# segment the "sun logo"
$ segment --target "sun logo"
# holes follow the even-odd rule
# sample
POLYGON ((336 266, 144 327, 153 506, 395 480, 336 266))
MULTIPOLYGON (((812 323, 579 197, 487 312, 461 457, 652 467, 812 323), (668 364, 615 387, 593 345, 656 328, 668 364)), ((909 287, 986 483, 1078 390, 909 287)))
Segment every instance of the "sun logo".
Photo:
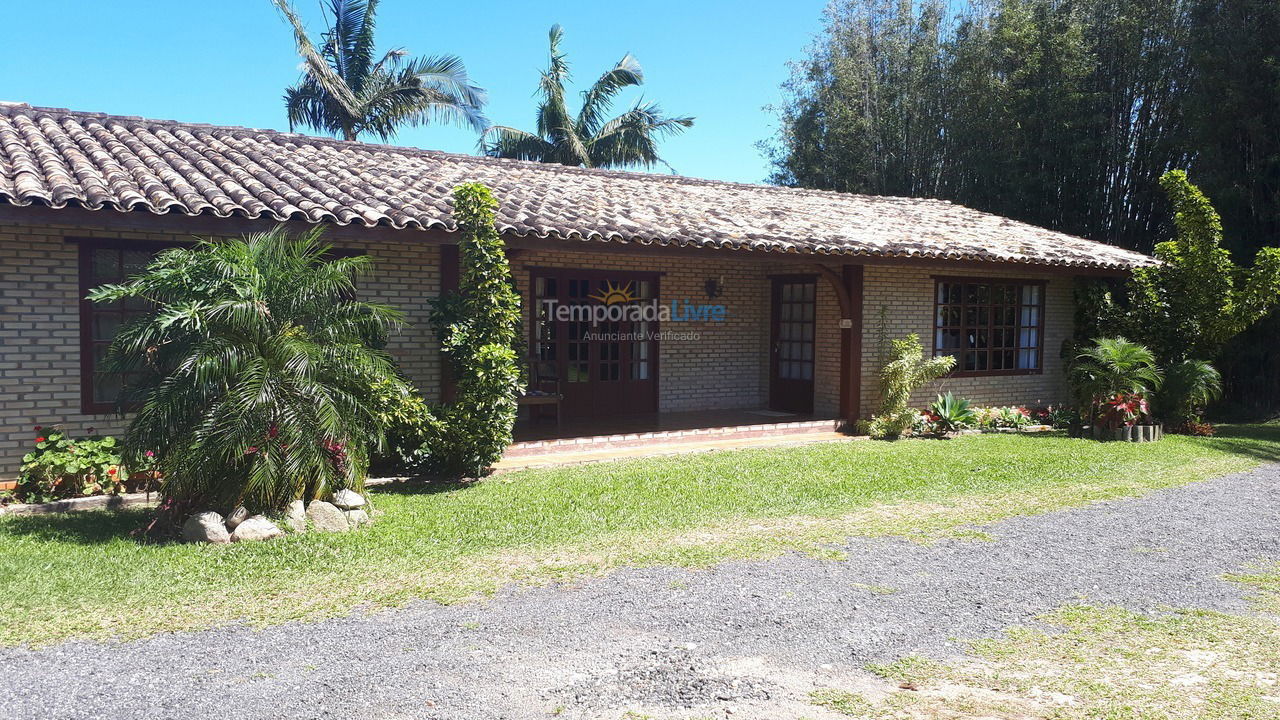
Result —
POLYGON ((606 280, 604 289, 597 294, 588 295, 589 298, 594 299, 606 305, 634 302, 638 299, 632 295, 632 283, 628 282, 625 286, 616 286, 610 281, 606 280))

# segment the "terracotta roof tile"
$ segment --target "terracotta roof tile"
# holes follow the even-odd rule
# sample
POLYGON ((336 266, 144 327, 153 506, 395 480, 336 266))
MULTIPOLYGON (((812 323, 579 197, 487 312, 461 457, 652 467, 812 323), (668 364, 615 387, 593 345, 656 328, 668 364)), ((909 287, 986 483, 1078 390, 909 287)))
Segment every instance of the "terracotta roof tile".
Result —
POLYGON ((450 212, 452 186, 475 180, 491 187, 500 201, 499 226, 504 233, 561 239, 825 254, 959 259, 1119 269, 1151 264, 1150 257, 937 200, 871 196, 712 181, 666 175, 584 169, 335 140, 267 130, 184 123, 0 103, 0 201, 14 205, 77 206, 95 210, 169 212, 414 229, 455 229, 450 212))

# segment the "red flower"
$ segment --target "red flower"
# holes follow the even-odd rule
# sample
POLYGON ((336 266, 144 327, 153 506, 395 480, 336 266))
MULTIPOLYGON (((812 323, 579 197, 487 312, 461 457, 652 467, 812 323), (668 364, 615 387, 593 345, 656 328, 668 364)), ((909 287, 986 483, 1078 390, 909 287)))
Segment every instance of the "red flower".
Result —
POLYGON ((34 427, 34 431, 38 432, 42 430, 42 426, 38 425, 37 425, 35 426, 34 427))
POLYGON ((107 470, 109 475, 113 475, 117 474, 117 468, 113 467, 107 470))
POLYGON ((46 438, 42 436, 36 438, 36 442, 38 443, 42 443, 46 441, 46 438))
POLYGON ((256 453, 259 449, 255 446, 252 446, 247 449, 245 454, 247 455, 256 453))

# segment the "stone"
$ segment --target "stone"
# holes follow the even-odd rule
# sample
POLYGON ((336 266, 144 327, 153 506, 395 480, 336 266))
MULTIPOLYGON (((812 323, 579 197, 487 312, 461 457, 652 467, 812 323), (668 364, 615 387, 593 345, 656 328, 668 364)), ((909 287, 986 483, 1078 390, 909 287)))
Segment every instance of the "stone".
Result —
POLYGON ((292 502, 287 508, 284 521, 288 530, 295 533, 301 533, 306 532, 306 523, 307 517, 304 502, 300 499, 292 502))
POLYGON ((234 531, 237 527, 240 524, 250 516, 248 510, 243 505, 233 510, 225 519, 225 525, 229 531, 234 531))
POLYGON ((334 499, 332 504, 343 510, 352 510, 363 507, 366 503, 365 498, 360 494, 348 489, 343 489, 334 494, 334 499))
POLYGON ((371 525, 373 521, 366 511, 362 509, 347 510, 344 513, 351 528, 355 528, 366 525, 371 525))
POLYGON ((190 542, 222 544, 230 542, 231 538, 225 526, 223 517, 215 512, 207 511, 194 514, 184 523, 182 530, 183 539, 190 542))
POLYGON ((349 522, 343 512, 334 505, 323 501, 312 501, 306 509, 306 516, 315 530, 323 532, 346 532, 350 527, 349 522))
POLYGON ((283 536, 283 531, 270 520, 263 515, 254 515, 242 521, 235 529, 230 538, 232 542, 252 542, 269 540, 283 536))

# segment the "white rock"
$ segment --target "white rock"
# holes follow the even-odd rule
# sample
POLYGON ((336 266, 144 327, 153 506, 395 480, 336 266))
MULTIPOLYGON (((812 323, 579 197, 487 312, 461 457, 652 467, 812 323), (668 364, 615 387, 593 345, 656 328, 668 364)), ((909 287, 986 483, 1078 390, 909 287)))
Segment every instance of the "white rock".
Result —
POLYGON ((298 533, 302 533, 306 531, 306 514, 305 505, 303 501, 299 499, 292 502, 287 509, 284 521, 286 526, 291 532, 298 533))
POLYGON ((231 535, 231 542, 246 542, 270 540, 284 535, 283 531, 270 520, 263 515, 255 515, 246 519, 238 525, 236 529, 231 535))
POLYGON ((366 503, 365 497, 349 489, 343 489, 334 494, 334 499, 332 504, 343 510, 352 510, 363 507, 366 503))
POLYGON ((192 542, 215 543, 227 543, 232 540, 224 524, 222 516, 215 512, 207 511, 194 514, 183 524, 182 535, 185 541, 192 542))
POLYGON ((362 509, 347 510, 344 513, 351 528, 355 528, 366 525, 372 524, 372 520, 368 514, 362 509))
POLYGON ((346 532, 350 527, 347 517, 333 504, 322 501, 313 501, 307 506, 306 516, 314 529, 323 532, 346 532))
POLYGON ((248 511, 243 505, 233 510, 225 519, 225 525, 229 531, 233 531, 245 520, 250 516, 248 511))

